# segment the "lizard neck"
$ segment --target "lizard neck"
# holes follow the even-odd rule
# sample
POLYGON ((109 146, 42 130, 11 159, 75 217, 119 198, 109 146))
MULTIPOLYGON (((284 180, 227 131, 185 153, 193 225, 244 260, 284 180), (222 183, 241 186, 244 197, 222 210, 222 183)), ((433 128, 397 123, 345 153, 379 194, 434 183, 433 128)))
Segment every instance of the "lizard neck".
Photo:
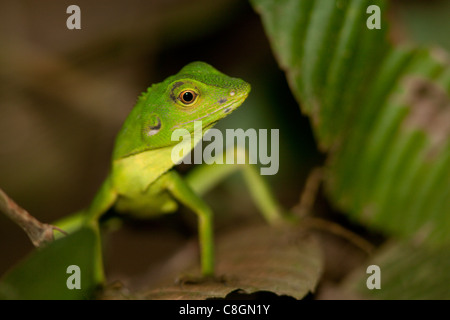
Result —
POLYGON ((114 160, 112 161, 113 181, 114 185, 119 194, 126 196, 132 196, 137 194, 141 194, 156 180, 180 161, 186 155, 179 152, 173 152, 175 146, 179 150, 191 150, 202 138, 201 134, 191 135, 183 137, 182 141, 175 145, 150 150, 126 157, 114 160))

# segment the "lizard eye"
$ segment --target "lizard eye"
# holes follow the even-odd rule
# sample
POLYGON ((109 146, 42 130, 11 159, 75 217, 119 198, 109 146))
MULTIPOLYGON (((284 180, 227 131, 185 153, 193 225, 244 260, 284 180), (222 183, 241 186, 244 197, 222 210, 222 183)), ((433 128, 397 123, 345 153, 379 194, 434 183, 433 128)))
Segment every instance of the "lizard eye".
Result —
POLYGON ((196 101, 198 94, 192 90, 185 90, 180 93, 178 99, 184 104, 189 105, 196 101))

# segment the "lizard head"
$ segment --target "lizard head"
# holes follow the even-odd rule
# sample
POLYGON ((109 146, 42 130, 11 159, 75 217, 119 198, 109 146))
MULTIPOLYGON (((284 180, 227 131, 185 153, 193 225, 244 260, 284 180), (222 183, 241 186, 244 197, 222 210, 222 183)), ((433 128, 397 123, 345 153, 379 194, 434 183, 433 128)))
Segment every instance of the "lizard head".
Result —
POLYGON ((220 72, 208 64, 201 62, 193 62, 184 67, 180 72, 171 79, 167 87, 165 106, 170 105, 171 112, 178 120, 171 119, 171 125, 170 130, 181 128, 187 129, 190 133, 194 131, 194 121, 202 121, 202 127, 205 129, 212 127, 215 123, 229 114, 242 104, 247 97, 250 91, 250 85, 246 82, 238 78, 232 78, 220 72))
POLYGON ((241 79, 229 77, 208 64, 203 62, 193 62, 182 68, 178 73, 151 87, 140 97, 138 102, 128 117, 119 135, 114 155, 116 159, 148 150, 174 145, 179 142, 171 140, 173 130, 184 129, 193 134, 195 121, 201 121, 203 133, 221 119, 228 115, 242 104, 250 92, 250 85, 241 79))

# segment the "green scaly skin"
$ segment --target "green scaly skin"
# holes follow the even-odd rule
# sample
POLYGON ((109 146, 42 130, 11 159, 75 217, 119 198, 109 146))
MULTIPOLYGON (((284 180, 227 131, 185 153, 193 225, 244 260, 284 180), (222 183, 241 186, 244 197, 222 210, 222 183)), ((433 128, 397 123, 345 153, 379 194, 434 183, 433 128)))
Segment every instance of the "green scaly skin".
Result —
MULTIPOLYGON (((211 277, 214 273, 214 257, 212 211, 194 190, 199 189, 204 192, 202 185, 205 176, 198 172, 190 179, 193 183, 186 182, 177 172, 170 170, 174 165, 171 148, 180 142, 171 140, 172 132, 176 129, 186 129, 194 137, 194 121, 201 120, 203 127, 200 137, 218 121, 228 115, 242 104, 250 92, 250 85, 241 79, 229 77, 204 62, 193 62, 184 67, 176 74, 157 84, 152 85, 146 92, 141 95, 135 107, 131 111, 117 137, 112 159, 110 172, 91 204, 81 215, 74 215, 57 223, 60 228, 71 231, 83 223, 93 227, 99 236, 98 220, 112 206, 118 213, 124 213, 143 218, 155 216, 176 211, 179 202, 197 214, 199 218, 199 235, 202 275, 211 277), (190 102, 187 98, 194 97, 190 102), (199 182, 196 188, 195 180, 199 182)), ((250 188, 258 184, 259 186, 252 195, 256 202, 265 203, 261 210, 269 217, 276 217, 280 211, 278 206, 267 191, 267 187, 253 168, 247 168, 250 188)), ((99 283, 104 281, 100 245, 98 246, 97 276, 99 283)), ((191 149, 199 141, 195 141, 189 145, 191 149)), ((214 178, 213 174, 208 172, 208 176, 214 178)), ((226 175, 220 172, 217 177, 226 175)))

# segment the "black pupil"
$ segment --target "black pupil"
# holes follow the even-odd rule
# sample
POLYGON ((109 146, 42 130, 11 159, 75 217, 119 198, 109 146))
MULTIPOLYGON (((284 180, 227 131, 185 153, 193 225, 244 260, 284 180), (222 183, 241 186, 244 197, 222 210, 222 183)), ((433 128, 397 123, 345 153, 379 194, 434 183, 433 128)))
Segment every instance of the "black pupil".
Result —
POLYGON ((183 95, 183 100, 186 102, 192 102, 194 98, 194 96, 192 92, 185 92, 183 95))

